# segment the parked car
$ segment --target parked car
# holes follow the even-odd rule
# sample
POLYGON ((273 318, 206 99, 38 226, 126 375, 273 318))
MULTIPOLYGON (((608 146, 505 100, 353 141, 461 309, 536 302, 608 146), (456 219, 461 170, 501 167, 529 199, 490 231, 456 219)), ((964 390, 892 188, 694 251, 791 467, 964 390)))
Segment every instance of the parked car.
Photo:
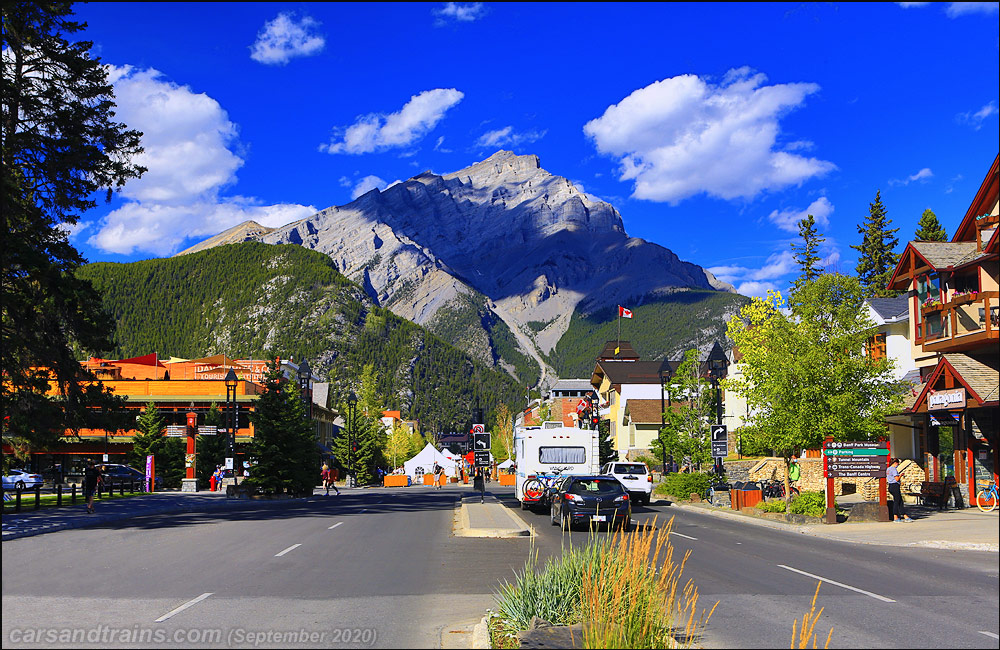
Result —
POLYGON ((634 502, 638 505, 644 505, 650 502, 653 486, 651 472, 645 463, 629 462, 612 462, 603 466, 601 474, 613 476, 621 482, 634 502))
MULTIPOLYGON (((101 466, 101 471, 106 484, 111 485, 117 485, 121 483, 130 483, 134 481, 137 483, 144 483, 145 479, 145 473, 139 470, 129 466, 121 464, 105 464, 101 466)), ((163 478, 158 475, 155 479, 155 486, 157 490, 162 489, 163 478)))
POLYGON ((4 489, 30 489, 43 484, 43 477, 38 474, 26 472, 28 471, 12 469, 9 474, 2 477, 2 484, 4 489))
POLYGON ((612 476, 584 475, 586 476, 568 476, 560 479, 550 490, 551 519, 552 525, 559 525, 564 529, 577 523, 607 524, 616 528, 621 527, 630 528, 631 500, 622 483, 612 476))

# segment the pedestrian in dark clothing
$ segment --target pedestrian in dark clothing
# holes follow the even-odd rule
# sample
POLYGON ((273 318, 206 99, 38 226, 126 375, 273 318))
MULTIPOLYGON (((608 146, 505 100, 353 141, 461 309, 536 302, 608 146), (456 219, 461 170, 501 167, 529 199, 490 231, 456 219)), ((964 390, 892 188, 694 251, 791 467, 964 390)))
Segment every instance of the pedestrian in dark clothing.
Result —
POLYGON ((893 499, 893 522, 897 523, 901 521, 908 523, 914 521, 909 516, 905 514, 903 504, 899 479, 898 465, 900 461, 898 458, 891 458, 889 466, 886 472, 887 488, 893 499))
POLYGON ((84 475, 84 494, 86 501, 88 514, 93 514, 95 511, 93 503, 97 486, 103 482, 102 476, 100 471, 94 464, 93 460, 88 460, 84 475))

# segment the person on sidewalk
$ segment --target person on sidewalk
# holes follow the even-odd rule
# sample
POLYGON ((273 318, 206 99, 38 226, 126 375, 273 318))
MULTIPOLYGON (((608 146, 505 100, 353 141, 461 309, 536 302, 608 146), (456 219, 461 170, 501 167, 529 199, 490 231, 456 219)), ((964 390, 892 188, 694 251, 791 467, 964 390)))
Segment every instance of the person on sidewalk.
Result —
POLYGON ((893 499, 893 523, 904 522, 909 523, 914 521, 909 516, 905 514, 899 479, 898 465, 900 461, 898 458, 891 458, 886 473, 887 488, 893 499))
POLYGON ((84 496, 86 501, 88 514, 92 514, 95 512, 94 505, 94 500, 97 487, 103 481, 101 473, 92 460, 88 460, 84 473, 84 496))
POLYGON ((443 468, 439 464, 435 463, 433 470, 435 489, 441 489, 441 476, 443 472, 443 468))

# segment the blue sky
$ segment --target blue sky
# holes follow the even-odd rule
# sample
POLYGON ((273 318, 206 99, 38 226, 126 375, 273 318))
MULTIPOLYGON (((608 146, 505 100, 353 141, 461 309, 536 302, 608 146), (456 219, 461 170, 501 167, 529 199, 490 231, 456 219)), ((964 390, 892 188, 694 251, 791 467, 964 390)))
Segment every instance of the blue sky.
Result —
POLYGON ((711 269, 749 296, 786 287, 795 274, 789 244, 797 238, 796 220, 811 211, 827 239, 822 251, 830 269, 853 273, 861 224, 878 189, 904 247, 924 209, 931 207, 952 234, 998 151, 1000 31, 996 3, 692 4, 360 3, 96 3, 76 5, 77 18, 90 24, 83 36, 112 71, 120 120, 144 132, 146 176, 83 217, 71 239, 89 261, 128 261, 166 256, 250 218, 275 227, 426 170, 450 173, 503 149, 539 156, 543 167, 616 206, 628 233, 670 248, 682 258, 711 269))

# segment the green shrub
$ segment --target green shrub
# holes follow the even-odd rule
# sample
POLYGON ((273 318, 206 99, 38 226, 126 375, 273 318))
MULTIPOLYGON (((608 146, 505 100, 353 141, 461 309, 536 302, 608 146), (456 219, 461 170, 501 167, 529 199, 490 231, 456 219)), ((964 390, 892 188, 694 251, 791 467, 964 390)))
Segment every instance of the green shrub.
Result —
POLYGON ((776 513, 782 513, 786 512, 786 504, 784 500, 776 499, 774 500, 758 502, 755 507, 763 512, 776 513))
MULTIPOLYGON (((802 493, 793 499, 789 507, 788 512, 794 514, 800 514, 809 516, 820 517, 824 516, 826 512, 826 497, 823 492, 813 491, 802 492, 802 493)), ((835 508, 837 503, 834 503, 835 508)))
POLYGON ((673 496, 680 500, 687 500, 693 492, 703 497, 707 495, 707 490, 713 481, 712 477, 706 474, 694 473, 674 473, 666 476, 664 480, 655 490, 657 494, 673 496))

